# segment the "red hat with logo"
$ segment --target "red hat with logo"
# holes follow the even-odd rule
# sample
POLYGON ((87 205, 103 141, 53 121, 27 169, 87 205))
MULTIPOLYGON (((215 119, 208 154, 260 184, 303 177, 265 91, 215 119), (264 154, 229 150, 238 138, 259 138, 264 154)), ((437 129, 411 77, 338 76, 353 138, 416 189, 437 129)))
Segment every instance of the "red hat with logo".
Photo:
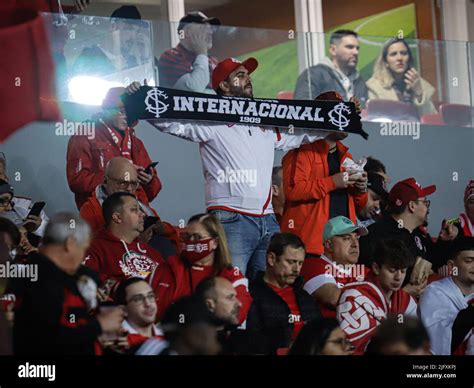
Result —
POLYGON ((422 188, 420 184, 413 177, 398 182, 394 185, 390 191, 388 196, 388 200, 397 207, 407 205, 410 201, 414 201, 422 197, 428 196, 436 191, 436 186, 434 185, 429 186, 422 188))
POLYGON ((220 82, 224 81, 230 74, 240 66, 244 66, 248 70, 249 74, 253 72, 258 66, 258 61, 253 57, 247 59, 242 62, 234 58, 227 58, 222 61, 218 63, 212 74, 212 86, 214 90, 218 90, 220 82))
POLYGON ((120 108, 124 106, 123 99, 122 99, 126 91, 127 90, 123 87, 111 87, 107 92, 105 97, 102 102, 102 109, 120 108))
MULTIPOLYGON (((102 102, 102 109, 106 110, 107 109, 120 109, 124 107, 124 103, 123 99, 127 90, 123 87, 111 87, 107 92, 102 102)), ((130 121, 127 117, 127 120, 129 127, 134 127, 138 124, 138 120, 130 121)))

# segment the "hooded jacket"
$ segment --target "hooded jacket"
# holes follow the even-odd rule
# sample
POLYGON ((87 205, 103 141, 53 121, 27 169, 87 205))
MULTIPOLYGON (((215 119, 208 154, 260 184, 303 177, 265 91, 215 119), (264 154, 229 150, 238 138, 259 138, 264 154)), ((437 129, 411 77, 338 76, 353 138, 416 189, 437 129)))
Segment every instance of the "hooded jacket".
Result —
POLYGON ((358 72, 354 71, 350 76, 347 76, 334 66, 333 62, 329 58, 325 57, 318 65, 312 66, 303 71, 298 78, 295 89, 294 99, 313 99, 324 92, 331 91, 335 91, 342 95, 344 100, 348 100, 353 96, 357 97, 361 102, 362 106, 364 106, 368 96, 368 91, 365 82, 358 72))
MULTIPOLYGON (((95 129, 94 138, 90 139, 86 136, 76 135, 71 137, 68 144, 67 155, 67 178, 70 189, 75 195, 76 204, 79 209, 93 192, 98 185, 102 183, 107 162, 112 158, 122 156, 120 150, 103 124, 99 122, 95 122, 95 129)), ((131 132, 131 159, 134 164, 141 166, 145 168, 152 162, 143 143, 135 134, 133 130, 131 132)), ((136 194, 137 198, 142 202, 147 203, 153 200, 160 191, 162 186, 155 169, 152 169, 153 173, 153 177, 149 184, 139 187, 136 194)))
POLYGON ((148 281, 153 278, 155 279, 152 285, 156 295, 159 309, 159 314, 164 312, 164 311, 171 301, 172 295, 174 291, 174 280, 169 267, 158 252, 146 244, 135 240, 130 244, 118 238, 109 231, 104 228, 93 240, 83 264, 98 273, 101 281, 104 282, 110 279, 112 280, 121 281, 131 277, 140 277, 148 281))
MULTIPOLYGON (((302 146, 298 149, 289 151, 282 159, 283 176, 283 184, 286 201, 281 223, 282 231, 297 234, 305 243, 307 252, 314 254, 321 254, 324 250, 322 238, 323 229, 329 218, 330 208, 330 192, 336 190, 334 180, 329 174, 329 166, 327 161, 329 147, 323 139, 313 143, 302 146)), ((349 217, 355 224, 356 220, 356 213, 366 205, 368 196, 367 192, 361 193, 348 187, 347 191, 348 199, 348 211, 349 217)), ((345 160, 352 157, 345 145, 338 141, 337 146, 340 159, 340 169, 344 171, 343 165, 345 160)))

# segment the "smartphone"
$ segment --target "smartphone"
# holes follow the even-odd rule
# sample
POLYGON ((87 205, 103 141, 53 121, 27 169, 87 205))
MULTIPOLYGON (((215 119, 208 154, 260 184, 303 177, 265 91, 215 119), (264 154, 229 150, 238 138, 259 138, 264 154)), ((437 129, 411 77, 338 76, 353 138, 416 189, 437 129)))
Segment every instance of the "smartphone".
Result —
POLYGON ((150 174, 151 174, 152 171, 151 170, 160 162, 156 161, 158 162, 153 162, 144 169, 145 173, 150 174))
POLYGON ((27 218, 32 215, 35 216, 39 216, 45 205, 45 202, 35 202, 32 207, 26 218, 27 218))
POLYGON ((155 224, 159 221, 159 218, 154 216, 147 216, 144 221, 144 230, 148 229, 151 226, 155 224))

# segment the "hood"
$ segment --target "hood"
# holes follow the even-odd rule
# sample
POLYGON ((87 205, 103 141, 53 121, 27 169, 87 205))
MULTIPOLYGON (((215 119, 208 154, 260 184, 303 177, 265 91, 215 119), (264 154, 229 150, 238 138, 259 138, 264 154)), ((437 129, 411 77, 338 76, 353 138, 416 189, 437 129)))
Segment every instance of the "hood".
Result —
POLYGON ((100 204, 102 207, 102 205, 104 201, 107 197, 106 192, 105 194, 105 189, 103 184, 100 184, 96 187, 95 192, 96 198, 100 204))
POLYGON ((146 249, 140 246, 138 239, 135 239, 132 243, 128 243, 125 241, 117 237, 106 229, 102 229, 102 230, 98 232, 97 237, 96 235, 95 240, 103 240, 99 243, 108 245, 112 244, 116 244, 122 246, 122 249, 126 251, 133 250, 138 251, 142 253, 146 253, 146 249))

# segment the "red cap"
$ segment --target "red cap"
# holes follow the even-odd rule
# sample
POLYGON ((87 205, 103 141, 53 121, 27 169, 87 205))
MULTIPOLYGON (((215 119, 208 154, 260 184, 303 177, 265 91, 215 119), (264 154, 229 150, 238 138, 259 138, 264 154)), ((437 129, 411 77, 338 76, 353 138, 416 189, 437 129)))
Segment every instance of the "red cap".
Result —
MULTIPOLYGON (((102 109, 124 108, 124 103, 122 97, 126 93, 126 89, 123 87, 114 87, 109 89, 105 97, 102 102, 102 109)), ((129 127, 135 127, 138 123, 138 119, 132 122, 128 122, 129 127)))
POLYGON ((436 187, 437 186, 433 185, 423 188, 421 186, 414 178, 409 178, 402 181, 397 182, 392 188, 389 193, 388 200, 396 206, 400 206, 408 204, 410 201, 414 201, 422 197, 428 196, 436 191, 436 187))
POLYGON ((241 62, 234 58, 227 58, 222 61, 218 63, 212 74, 212 86, 214 90, 218 89, 220 82, 224 81, 230 74, 240 66, 244 66, 248 70, 249 74, 253 72, 258 66, 258 61, 254 58, 249 58, 241 62))
POLYGON ((102 108, 104 109, 117 108, 123 107, 124 103, 123 105, 122 95, 125 94, 126 90, 124 87, 113 87, 108 90, 106 95, 103 101, 102 102, 102 108))

